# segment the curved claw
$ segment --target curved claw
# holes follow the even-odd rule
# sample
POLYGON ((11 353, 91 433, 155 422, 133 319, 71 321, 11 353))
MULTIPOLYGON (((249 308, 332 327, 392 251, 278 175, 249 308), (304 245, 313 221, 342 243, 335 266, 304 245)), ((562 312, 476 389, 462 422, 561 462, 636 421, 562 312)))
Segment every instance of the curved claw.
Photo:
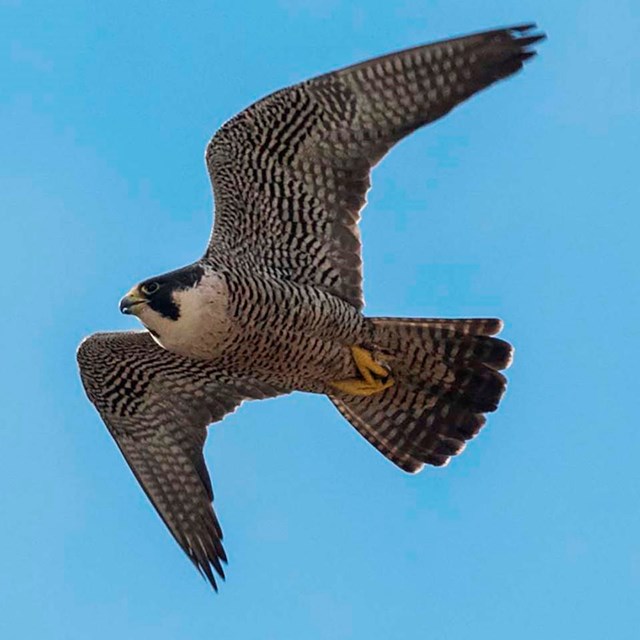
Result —
POLYGON ((394 381, 389 374, 389 371, 382 365, 375 361, 370 351, 358 346, 352 346, 351 349, 355 364, 362 378, 356 378, 333 381, 329 382, 329 385, 349 395, 364 396, 374 395, 394 385, 394 381))
POLYGON ((330 382, 329 385, 338 390, 349 395, 362 396, 367 396, 374 395, 394 385, 394 380, 390 378, 385 381, 375 380, 371 383, 364 380, 355 378, 330 382))

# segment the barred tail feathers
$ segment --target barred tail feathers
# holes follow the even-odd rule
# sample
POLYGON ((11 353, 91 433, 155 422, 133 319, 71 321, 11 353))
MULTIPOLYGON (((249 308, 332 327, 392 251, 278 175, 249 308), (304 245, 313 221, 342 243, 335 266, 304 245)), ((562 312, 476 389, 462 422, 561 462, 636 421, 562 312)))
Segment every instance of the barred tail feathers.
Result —
POLYGON ((372 318, 379 359, 389 365, 395 384, 383 392, 369 396, 332 395, 331 400, 342 414, 364 437, 397 466, 408 472, 417 472, 426 464, 442 466, 464 449, 466 441, 476 436, 486 421, 483 413, 496 410, 506 386, 506 378, 498 371, 509 366, 512 356, 512 346, 494 336, 503 326, 498 319, 454 319, 372 318))

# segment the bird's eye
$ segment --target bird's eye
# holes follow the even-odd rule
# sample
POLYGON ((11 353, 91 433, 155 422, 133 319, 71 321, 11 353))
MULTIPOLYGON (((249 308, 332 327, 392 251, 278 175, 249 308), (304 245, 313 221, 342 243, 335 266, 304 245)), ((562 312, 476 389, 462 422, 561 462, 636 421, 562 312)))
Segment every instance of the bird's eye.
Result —
POLYGON ((141 291, 146 295, 152 295, 157 292, 160 287, 159 283, 155 281, 151 281, 153 282, 146 283, 141 286, 141 291))

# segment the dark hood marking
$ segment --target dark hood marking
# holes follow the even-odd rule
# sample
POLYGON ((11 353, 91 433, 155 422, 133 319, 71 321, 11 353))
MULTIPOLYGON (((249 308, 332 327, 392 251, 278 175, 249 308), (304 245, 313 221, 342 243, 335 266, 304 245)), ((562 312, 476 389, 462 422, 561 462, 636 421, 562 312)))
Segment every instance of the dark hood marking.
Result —
POLYGON ((164 317, 175 321, 179 319, 180 315, 180 310, 178 306, 175 302, 172 295, 174 291, 192 288, 198 285, 204 274, 204 270, 202 266, 198 265, 193 265, 170 272, 161 276, 149 279, 147 282, 156 282, 161 286, 155 293, 147 297, 147 302, 149 307, 164 317))

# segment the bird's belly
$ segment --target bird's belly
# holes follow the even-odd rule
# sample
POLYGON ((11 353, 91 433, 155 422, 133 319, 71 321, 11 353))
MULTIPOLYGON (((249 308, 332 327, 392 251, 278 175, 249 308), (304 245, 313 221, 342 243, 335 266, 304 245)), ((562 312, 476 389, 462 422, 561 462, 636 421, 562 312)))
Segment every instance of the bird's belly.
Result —
POLYGON ((356 309, 314 288, 307 289, 288 283, 260 282, 244 289, 236 283, 236 298, 231 298, 228 288, 210 279, 207 291, 196 299, 180 299, 184 313, 174 325, 177 331, 161 332, 159 341, 165 348, 186 357, 220 361, 226 370, 260 379, 283 388, 325 392, 327 381, 354 376, 354 367, 349 346, 366 341, 366 321, 356 309))
POLYGON ((230 364, 229 368, 236 371, 239 375, 248 374, 282 388, 325 393, 327 381, 349 377, 354 374, 353 362, 349 348, 339 342, 322 340, 318 338, 300 335, 288 339, 272 335, 252 336, 244 335, 242 340, 230 346, 221 357, 230 364))
POLYGON ((229 348, 237 365, 270 383, 305 391, 326 392, 326 382, 351 377, 355 372, 350 346, 368 341, 368 322, 354 307, 312 286, 304 286, 286 282, 265 281, 262 285, 253 287, 253 298, 234 308, 241 330, 236 339, 231 341, 229 348))

